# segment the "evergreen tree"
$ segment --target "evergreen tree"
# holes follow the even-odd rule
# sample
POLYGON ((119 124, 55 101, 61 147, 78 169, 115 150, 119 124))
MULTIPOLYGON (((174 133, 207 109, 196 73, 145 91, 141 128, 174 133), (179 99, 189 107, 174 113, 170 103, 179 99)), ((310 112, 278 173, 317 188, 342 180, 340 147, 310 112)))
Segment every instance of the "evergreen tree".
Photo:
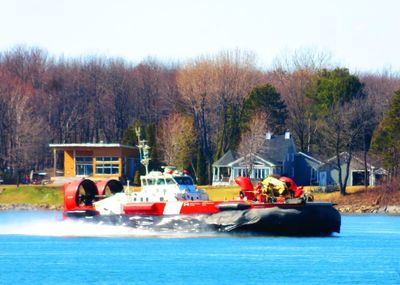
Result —
POLYGON ((149 154, 150 160, 149 167, 151 170, 160 169, 161 165, 158 159, 157 153, 156 134, 156 129, 155 125, 150 123, 146 125, 145 134, 145 138, 147 142, 146 144, 150 147, 149 154))
MULTIPOLYGON (((340 109, 346 104, 355 99, 365 98, 364 87, 357 76, 350 74, 348 69, 344 68, 337 68, 332 70, 323 69, 313 77, 311 85, 307 93, 307 97, 311 99, 312 103, 309 108, 310 116, 310 120, 317 122, 314 138, 312 142, 315 146, 314 152, 325 158, 337 154, 335 152, 327 150, 326 141, 334 138, 329 136, 321 129, 327 130, 333 126, 326 126, 336 109, 340 109)), ((340 152, 345 151, 344 149, 340 149, 340 152)), ((335 149, 333 146, 331 149, 335 149)))
POLYGON ((132 124, 130 125, 124 130, 122 138, 121 143, 126 145, 135 146, 138 144, 138 139, 136 133, 136 129, 140 127, 142 139, 143 139, 143 137, 142 123, 139 119, 132 124))
POLYGON ((363 85, 357 76, 350 74, 348 68, 337 68, 333 70, 324 69, 313 78, 312 86, 308 95, 310 97, 314 100, 314 108, 317 114, 320 113, 326 113, 327 110, 335 104, 338 103, 341 105, 352 100, 352 99, 364 97, 363 85))
POLYGON ((285 123, 287 116, 287 109, 285 104, 280 95, 272 85, 267 84, 265 85, 257 86, 251 91, 247 99, 244 104, 244 108, 241 121, 242 129, 247 129, 247 125, 252 115, 258 112, 263 112, 267 115, 268 125, 269 130, 275 133, 279 134, 285 132, 285 123))
POLYGON ((238 109, 238 107, 233 104, 229 104, 229 105, 226 111, 227 112, 226 117, 226 138, 223 134, 224 132, 220 133, 217 143, 217 147, 216 151, 214 155, 214 160, 218 160, 223 155, 230 149, 234 149, 238 146, 240 139, 240 130, 241 126, 240 121, 240 112, 238 109))
POLYGON ((369 105, 365 104, 363 86, 358 77, 349 73, 349 70, 344 68, 337 68, 333 70, 323 70, 313 78, 313 82, 310 89, 309 97, 314 101, 311 110, 319 125, 318 131, 320 140, 316 140, 321 155, 327 156, 336 155, 336 167, 342 170, 338 172, 338 181, 340 188, 340 193, 346 196, 346 187, 350 174, 350 166, 354 151, 361 148, 357 144, 363 137, 364 130, 367 126, 371 111, 369 105), (341 155, 344 151, 347 155, 341 155), (344 170, 341 169, 344 164, 344 170))
POLYGON ((383 161, 385 167, 389 169, 392 176, 398 176, 398 172, 400 164, 400 90, 397 90, 391 100, 389 108, 385 113, 383 119, 379 125, 373 137, 372 142, 372 149, 382 157, 383 161))
POLYGON ((199 147, 197 154, 196 161, 196 180, 197 184, 201 185, 205 185, 207 182, 207 169, 206 160, 205 160, 201 150, 199 147))

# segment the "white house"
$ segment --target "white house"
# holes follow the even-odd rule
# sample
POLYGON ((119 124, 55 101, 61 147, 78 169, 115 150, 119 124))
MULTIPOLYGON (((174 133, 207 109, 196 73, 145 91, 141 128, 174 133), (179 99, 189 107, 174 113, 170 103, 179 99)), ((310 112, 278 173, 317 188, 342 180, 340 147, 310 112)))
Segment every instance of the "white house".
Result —
MULTIPOLYGON (((252 155, 252 170, 250 174, 250 178, 255 179, 263 179, 271 174, 283 174, 291 177, 295 177, 295 163, 296 149, 290 132, 287 132, 283 135, 274 135, 268 132, 262 146, 258 152, 252 155)), ((240 156, 232 150, 229 150, 218 160, 213 165, 213 185, 229 185, 234 183, 234 179, 238 176, 247 176, 248 166, 248 162, 245 156, 240 156)))

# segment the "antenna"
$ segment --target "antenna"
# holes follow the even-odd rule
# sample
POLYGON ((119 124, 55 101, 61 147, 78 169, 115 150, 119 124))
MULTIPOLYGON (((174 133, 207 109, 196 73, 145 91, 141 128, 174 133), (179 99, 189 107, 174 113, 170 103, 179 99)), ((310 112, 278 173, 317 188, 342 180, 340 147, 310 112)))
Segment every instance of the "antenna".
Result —
POLYGON ((150 147, 145 143, 148 141, 144 140, 141 140, 141 136, 140 127, 137 127, 135 130, 138 139, 138 143, 137 147, 139 148, 140 160, 140 162, 145 166, 146 172, 146 176, 148 173, 148 167, 150 159, 149 157, 149 153, 150 147))

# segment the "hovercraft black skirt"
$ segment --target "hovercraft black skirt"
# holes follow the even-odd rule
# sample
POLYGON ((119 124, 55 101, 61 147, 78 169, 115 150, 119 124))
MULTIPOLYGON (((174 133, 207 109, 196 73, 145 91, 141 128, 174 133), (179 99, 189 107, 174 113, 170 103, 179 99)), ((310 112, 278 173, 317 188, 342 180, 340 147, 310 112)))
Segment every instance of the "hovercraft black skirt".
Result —
POLYGON ((217 227, 220 231, 229 232, 247 232, 280 235, 307 236, 318 236, 329 235, 335 232, 340 233, 341 217, 339 212, 335 209, 331 203, 308 203, 293 206, 285 204, 268 208, 253 209, 237 211, 233 210, 224 211, 211 215, 206 220, 207 224, 217 227))

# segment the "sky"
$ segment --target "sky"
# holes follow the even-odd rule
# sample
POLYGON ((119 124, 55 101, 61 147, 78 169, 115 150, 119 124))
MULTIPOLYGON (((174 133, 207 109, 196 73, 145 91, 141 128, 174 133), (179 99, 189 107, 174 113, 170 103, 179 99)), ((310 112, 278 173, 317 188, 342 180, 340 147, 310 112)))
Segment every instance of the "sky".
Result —
POLYGON ((355 72, 378 72, 383 70, 400 71, 400 1, 396 0, 215 0, 0 0, 0 51, 7 51, 18 45, 43 48, 52 56, 74 58, 91 55, 110 57, 121 57, 128 61, 135 63, 151 58, 168 62, 183 62, 194 59, 199 56, 212 55, 222 51, 238 49, 255 53, 260 67, 270 68, 276 59, 284 57, 300 50, 312 50, 330 54, 334 62, 355 72))

